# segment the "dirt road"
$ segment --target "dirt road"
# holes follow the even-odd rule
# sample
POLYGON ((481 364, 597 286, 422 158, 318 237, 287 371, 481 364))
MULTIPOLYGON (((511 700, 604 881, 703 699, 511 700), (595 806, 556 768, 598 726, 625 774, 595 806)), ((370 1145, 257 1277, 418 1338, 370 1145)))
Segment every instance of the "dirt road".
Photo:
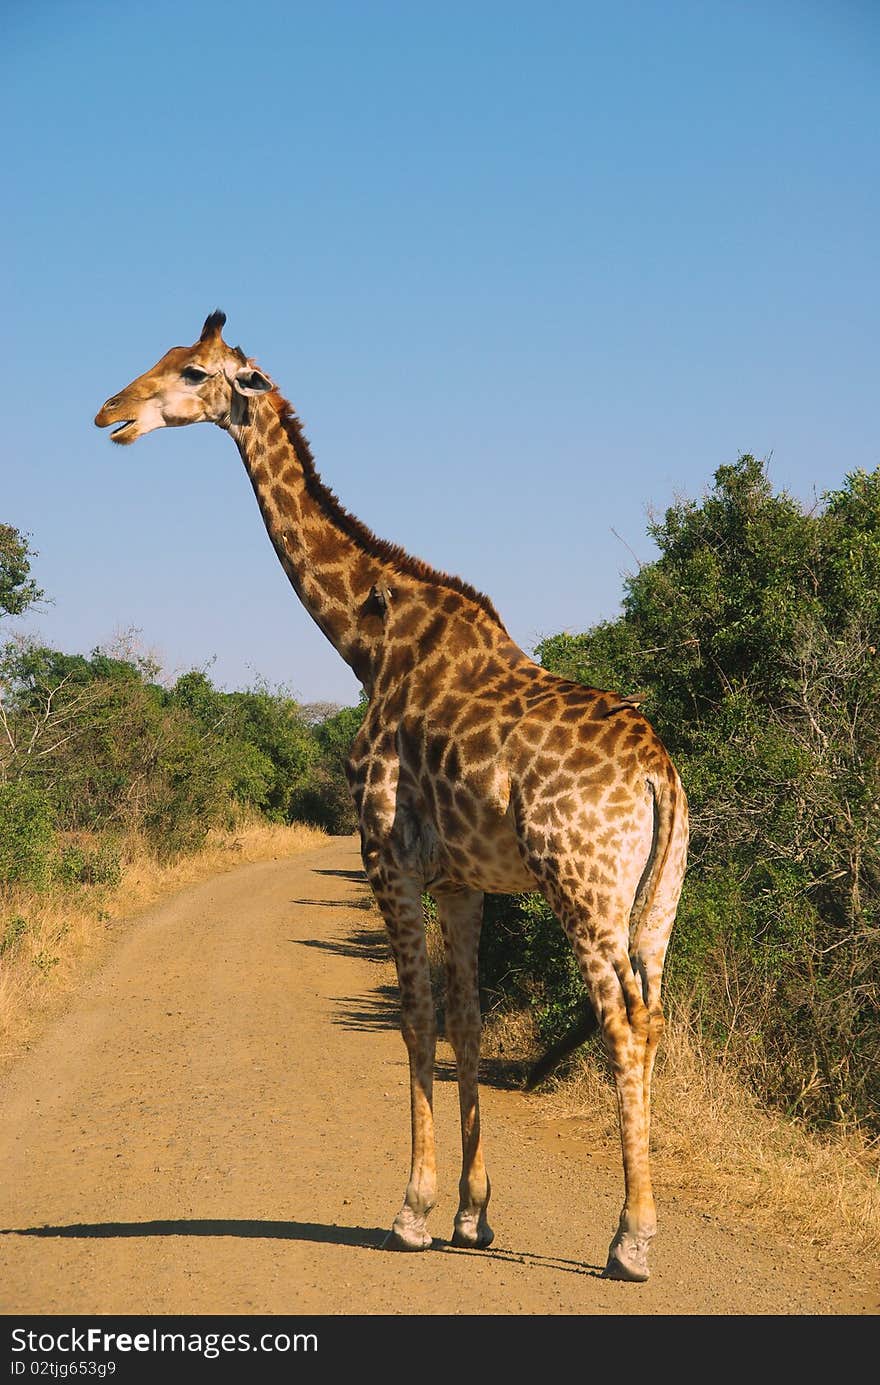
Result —
POLYGON ((187 890, 123 928, 106 965, 88 981, 76 1003, 0 1086, 0 1310, 4 1314, 490 1314, 861 1314, 877 1312, 877 1299, 843 1269, 823 1267, 809 1247, 767 1243, 753 1232, 703 1216, 700 1207, 657 1191, 660 1221, 651 1280, 643 1286, 604 1281, 599 1275, 623 1194, 619 1162, 580 1147, 541 1117, 534 1101, 515 1091, 484 1088, 484 1121, 496 1242, 488 1253, 450 1247, 458 1171, 457 1102, 448 1047, 440 1044, 441 1076, 436 1093, 441 1190, 432 1220, 436 1248, 413 1256, 379 1249, 404 1191, 408 1157, 407 1072, 390 966, 376 916, 364 909, 365 891, 354 840, 338 838, 302 857, 246 867, 187 890))

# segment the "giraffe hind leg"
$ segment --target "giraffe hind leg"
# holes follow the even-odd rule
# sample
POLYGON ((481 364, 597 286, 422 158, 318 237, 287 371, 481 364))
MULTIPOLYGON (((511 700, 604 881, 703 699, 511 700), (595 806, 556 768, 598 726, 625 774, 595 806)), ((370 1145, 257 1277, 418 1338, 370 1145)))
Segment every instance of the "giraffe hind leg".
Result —
MULTIPOLYGON (((637 1217, 632 1219, 629 1195, 629 1174, 627 1170, 627 1202, 622 1213, 618 1232, 611 1244, 606 1272, 609 1277, 647 1279, 647 1246, 653 1234, 652 1226, 655 1222, 648 1164, 650 1132, 652 1076, 657 1050, 665 1029, 661 990, 664 961, 676 913, 686 861, 687 839, 687 815, 685 807, 673 822, 671 849, 658 881, 653 901, 637 929, 629 966, 620 957, 615 964, 631 1027, 638 1036, 637 1052, 632 1063, 630 1085, 634 1090, 629 1104, 636 1106, 635 1089, 638 1085, 640 1054, 642 1133, 639 1143, 644 1152, 645 1174, 648 1198, 636 1203, 637 1217)), ((621 1127, 626 1162, 623 1110, 621 1106, 621 1127)))
POLYGON ((644 1096, 646 1111, 650 1117, 650 1111, 653 1069, 657 1051, 665 1030, 665 1017, 662 1003, 661 988, 664 961, 674 916, 674 908, 667 905, 665 909, 657 907, 648 926, 643 929, 633 961, 633 965, 640 979, 645 1002, 648 1012, 649 1028, 645 1055, 644 1078, 644 1096))
POLYGON ((651 1182, 648 1145, 648 1117, 645 1098, 646 1058, 650 1019, 642 991, 641 978, 635 974, 627 950, 629 909, 624 890, 615 901, 610 890, 601 916, 596 913, 595 905, 578 891, 566 888, 548 873, 544 891, 570 941, 602 1034, 615 1081, 624 1172, 625 1198, 616 1232, 609 1247, 605 1277, 644 1282, 649 1276, 647 1252, 656 1230, 656 1215, 651 1182))
POLYGON ((626 1192, 617 1230, 610 1245, 604 1274, 606 1278, 643 1282, 649 1278, 648 1249, 656 1231, 656 1217, 649 1165, 649 1086, 646 1082, 656 1044, 651 1045, 651 1015, 643 998, 640 978, 634 972, 629 958, 619 957, 614 966, 624 1006, 611 1006, 603 1024, 605 1042, 614 1073, 617 1092, 626 1192))

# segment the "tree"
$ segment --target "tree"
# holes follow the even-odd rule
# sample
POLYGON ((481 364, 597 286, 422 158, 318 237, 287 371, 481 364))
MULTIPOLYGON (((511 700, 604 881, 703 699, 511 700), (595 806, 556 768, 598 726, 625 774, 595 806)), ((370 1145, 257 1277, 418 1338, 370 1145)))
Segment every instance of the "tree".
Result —
POLYGON ((45 595, 30 576, 30 559, 36 556, 30 549, 26 540, 16 528, 6 524, 0 524, 0 614, 21 615, 45 595))
POLYGON ((358 822, 348 784, 345 767, 352 744, 366 713, 367 701, 363 693, 357 706, 330 709, 330 714, 316 721, 311 730, 315 751, 315 758, 308 777, 293 797, 291 808, 294 816, 313 823, 334 834, 350 834, 357 830, 358 822))

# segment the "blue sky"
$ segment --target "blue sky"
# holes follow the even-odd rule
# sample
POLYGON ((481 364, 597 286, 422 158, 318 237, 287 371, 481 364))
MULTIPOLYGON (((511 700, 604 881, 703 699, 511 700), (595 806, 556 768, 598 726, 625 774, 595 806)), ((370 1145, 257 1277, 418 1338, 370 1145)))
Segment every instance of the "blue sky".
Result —
POLYGON ((806 501, 840 485, 847 472, 880 466, 878 422, 880 9, 866 0, 686 0, 560 3, 259 3, 151 0, 148 6, 38 0, 5 13, 0 92, 5 138, 1 226, 5 352, 0 520, 26 531, 39 554, 34 573, 54 602, 34 617, 3 626, 85 653, 133 626, 169 674, 206 666, 219 686, 285 685, 303 700, 356 701, 356 681, 298 604, 270 547, 234 444, 211 426, 160 432, 123 451, 91 425, 98 405, 172 345, 194 341, 209 309, 225 308, 228 337, 258 359, 299 411, 325 481, 378 534, 487 591, 523 648, 560 629, 578 630, 618 614, 625 575, 655 553, 645 531, 648 512, 705 491, 716 468, 746 451, 769 458, 772 481, 806 501))

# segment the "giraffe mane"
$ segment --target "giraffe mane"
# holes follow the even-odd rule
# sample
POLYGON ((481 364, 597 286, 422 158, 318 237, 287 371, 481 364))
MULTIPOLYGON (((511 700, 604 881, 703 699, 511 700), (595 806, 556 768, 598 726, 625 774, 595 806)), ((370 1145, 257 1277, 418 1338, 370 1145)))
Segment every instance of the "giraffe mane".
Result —
POLYGON ((459 577, 440 571, 410 554, 399 545, 381 539, 355 516, 345 509, 335 494, 322 480, 316 468, 310 446, 293 406, 275 390, 264 397, 275 409, 301 465, 307 490, 333 522, 366 553, 391 566, 395 571, 426 583, 434 583, 457 592, 475 603, 504 631, 504 625, 490 598, 459 577))

